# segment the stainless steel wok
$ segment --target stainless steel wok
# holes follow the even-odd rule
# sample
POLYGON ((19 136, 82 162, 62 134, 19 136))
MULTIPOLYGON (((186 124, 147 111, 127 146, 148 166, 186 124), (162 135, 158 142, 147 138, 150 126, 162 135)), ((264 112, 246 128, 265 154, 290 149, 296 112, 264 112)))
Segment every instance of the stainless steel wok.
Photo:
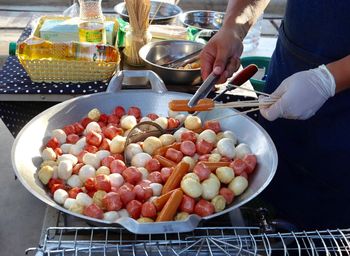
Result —
MULTIPOLYGON (((45 187, 38 179, 37 171, 42 161, 40 155, 43 145, 48 139, 52 130, 77 121, 86 116, 89 110, 96 107, 103 112, 110 113, 117 104, 125 107, 136 106, 140 107, 144 115, 152 112, 167 116, 168 102, 173 99, 189 99, 192 95, 168 91, 159 77, 151 71, 120 71, 111 81, 106 92, 78 97, 53 106, 32 119, 21 131, 15 140, 12 150, 12 162, 16 175, 24 186, 35 196, 47 204, 61 211, 101 225, 116 224, 106 221, 92 218, 71 212, 55 202, 45 187), (152 88, 148 90, 121 90, 122 78, 134 78, 137 77, 148 78, 152 88)), ((235 116, 221 121, 221 125, 224 130, 232 130, 237 136, 240 141, 248 144, 257 157, 258 165, 256 171, 249 181, 249 187, 243 194, 236 198, 232 204, 223 211, 204 218, 209 219, 224 214, 241 206, 257 196, 271 181, 275 173, 277 165, 277 153, 274 145, 268 134, 254 121, 246 116, 235 116)), ((178 221, 141 224, 131 218, 120 218, 116 223, 121 225, 133 233, 146 234, 150 233, 183 232, 193 230, 201 220, 199 216, 192 214, 187 220, 178 221)), ((200 117, 205 120, 234 113, 236 110, 226 109, 201 113, 200 117)))

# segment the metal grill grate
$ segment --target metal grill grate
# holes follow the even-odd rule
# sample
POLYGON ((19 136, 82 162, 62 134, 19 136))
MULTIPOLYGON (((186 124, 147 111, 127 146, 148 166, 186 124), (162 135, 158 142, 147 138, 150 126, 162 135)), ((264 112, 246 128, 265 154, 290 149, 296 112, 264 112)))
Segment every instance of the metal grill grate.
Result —
POLYGON ((60 228, 53 227, 47 229, 42 248, 30 249, 26 252, 35 251, 37 255, 115 255, 119 256, 126 255, 213 255, 328 255, 350 255, 350 229, 343 229, 306 232, 274 233, 275 234, 260 233, 258 228, 209 227, 196 229, 192 232, 186 233, 165 234, 157 235, 136 235, 129 232, 122 228, 110 227, 86 227, 72 228, 68 227, 60 228))

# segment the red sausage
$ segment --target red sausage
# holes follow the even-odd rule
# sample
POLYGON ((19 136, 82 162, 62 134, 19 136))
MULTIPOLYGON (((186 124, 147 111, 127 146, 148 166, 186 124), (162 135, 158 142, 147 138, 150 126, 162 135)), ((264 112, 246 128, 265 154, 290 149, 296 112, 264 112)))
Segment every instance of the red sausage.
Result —
POLYGON ((210 174, 211 174, 211 170, 205 165, 202 163, 200 162, 196 164, 193 170, 194 173, 199 177, 200 181, 202 181, 209 178, 210 174))
POLYGON ((80 138, 77 134, 69 134, 67 137, 66 142, 71 144, 75 144, 80 138))
POLYGON ((85 128, 84 127, 81 123, 77 122, 73 124, 76 134, 81 135, 83 132, 85 128))
POLYGON ((247 167, 246 170, 247 174, 251 174, 254 170, 256 166, 257 162, 256 156, 251 154, 244 156, 244 158, 242 159, 245 163, 247 167))
POLYGON ((112 125, 111 125, 107 127, 103 130, 103 132, 104 136, 109 139, 111 140, 118 135, 121 135, 123 132, 124 131, 120 128, 118 128, 112 125))
POLYGON ((121 200, 123 203, 125 205, 132 200, 134 200, 136 195, 135 196, 135 192, 133 192, 133 186, 130 184, 124 184, 119 188, 118 192, 120 196, 121 200))
POLYGON ((183 195, 183 197, 182 201, 180 205, 180 209, 182 212, 186 212, 190 214, 193 213, 195 205, 195 199, 193 199, 193 198, 186 195, 183 195))
POLYGON ((142 203, 136 200, 132 200, 127 204, 126 208, 128 212, 132 218, 137 219, 140 217, 142 208, 142 203))
POLYGON ((148 180, 149 180, 153 183, 158 183, 163 184, 163 181, 161 173, 158 171, 157 171, 150 173, 148 176, 148 180))
POLYGON ((146 163, 145 168, 150 172, 159 171, 161 169, 161 165, 159 161, 158 160, 153 158, 154 159, 151 159, 146 163))
POLYGON ((196 152, 196 144, 195 146, 194 142, 190 141, 183 141, 181 144, 181 145, 180 149, 183 154, 189 156, 193 156, 196 152))
POLYGON ((120 159, 118 160, 124 161, 124 158, 122 154, 117 153, 113 153, 110 155, 116 159, 120 159))
POLYGON ((241 176, 247 179, 248 181, 248 176, 247 172, 243 171, 245 172, 243 172, 238 176, 241 176))
POLYGON ((120 118, 118 116, 111 114, 113 115, 109 115, 108 118, 108 124, 117 125, 120 123, 120 118))
POLYGON ((122 106, 118 106, 113 110, 113 114, 118 117, 121 118, 126 113, 124 108, 122 106))
POLYGON ((93 191, 97 189, 95 187, 96 183, 95 178, 91 177, 89 178, 85 181, 84 185, 87 191, 93 191))
POLYGON ((246 172, 247 168, 247 166, 245 162, 241 159, 237 159, 239 158, 235 159, 234 161, 230 163, 230 167, 234 170, 235 175, 237 175, 238 176, 242 174, 240 173, 246 172))
POLYGON ((92 153, 96 153, 98 150, 98 148, 96 146, 88 144, 86 144, 84 148, 85 151, 92 153))
POLYGON ((140 185, 143 187, 149 187, 149 186, 152 182, 148 180, 142 180, 137 184, 140 185))
POLYGON ((83 191, 82 189, 78 187, 73 187, 75 188, 71 188, 68 192, 69 197, 75 199, 78 193, 83 192, 83 191))
POLYGON ((77 163, 77 164, 73 166, 72 173, 73 174, 79 174, 80 168, 86 164, 83 163, 77 163))
POLYGON ((108 193, 109 192, 111 191, 111 184, 108 176, 104 174, 98 174, 95 178, 95 189, 98 190, 102 190, 108 193))
POLYGON ((219 192, 219 194, 223 196, 225 198, 226 202, 226 204, 231 204, 234 198, 234 194, 233 191, 228 188, 224 187, 222 187, 219 192))
POLYGON ((135 185, 142 180, 142 174, 137 168, 132 166, 125 169, 122 173, 122 175, 126 182, 130 183, 131 184, 135 185))
POLYGON ((134 187, 133 191, 135 194, 135 199, 141 202, 144 202, 148 200, 153 194, 153 193, 152 189, 148 186, 143 186, 139 184, 134 187))
POLYGON ((203 199, 202 199, 195 205, 194 212, 194 213, 202 217, 204 217, 210 215, 214 213, 215 209, 213 204, 203 199))
POLYGON ((172 148, 170 148, 166 151, 165 156, 165 157, 169 159, 170 160, 174 161, 175 163, 179 163, 182 159, 183 158, 183 154, 182 152, 172 148))
POLYGON ((159 116, 158 115, 154 113, 151 113, 146 116, 152 120, 152 121, 156 120, 159 116))
POLYGON ((93 120, 87 117, 83 118, 80 122, 80 123, 84 128, 85 129, 88 124, 93 121, 93 120))
POLYGON ((74 125, 67 125, 63 127, 62 129, 62 131, 63 129, 66 134, 67 135, 75 133, 75 129, 74 125))
POLYGON ((218 121, 208 120, 210 121, 206 121, 204 124, 204 129, 208 129, 212 130, 216 133, 219 133, 221 131, 221 127, 219 122, 218 121))
POLYGON ((63 184, 53 184, 50 189, 51 194, 53 195, 56 190, 61 189, 65 190, 66 188, 67 187, 63 184))
POLYGON ((113 173, 117 173, 122 174, 125 169, 127 168, 124 162, 123 161, 118 159, 119 160, 112 160, 109 167, 110 168, 110 172, 113 173))
POLYGON ((103 197, 102 202, 103 206, 109 211, 117 211, 121 209, 123 205, 121 198, 119 194, 115 192, 109 192, 103 197))
POLYGON ((142 206, 141 215, 144 217, 146 217, 154 219, 157 217, 157 212, 156 208, 154 204, 150 202, 145 202, 142 206))
POLYGON ((172 118, 168 118, 168 127, 166 128, 171 129, 173 129, 178 127, 180 123, 180 121, 176 119, 172 118))
POLYGON ((105 157, 103 160, 102 158, 101 164, 102 166, 106 166, 106 167, 110 168, 110 166, 113 160, 114 160, 116 159, 112 156, 107 156, 109 157, 105 157))
POLYGON ((209 154, 211 152, 214 147, 215 146, 211 143, 204 140, 199 140, 201 141, 198 141, 196 145, 197 153, 202 155, 205 154, 209 154))
POLYGON ((135 116, 136 120, 137 119, 141 118, 141 110, 137 107, 133 106, 129 108, 128 111, 128 115, 132 115, 135 116))
POLYGON ((104 138, 103 138, 101 143, 99 147, 99 150, 108 150, 109 152, 110 148, 110 142, 109 144, 108 139, 104 138))
POLYGON ((100 116, 98 121, 106 124, 108 121, 108 115, 104 113, 103 112, 100 116))
POLYGON ((101 143, 102 142, 102 138, 101 134, 98 133, 94 131, 91 131, 86 134, 86 142, 91 145, 98 147, 101 143))
POLYGON ((57 178, 51 178, 48 183, 47 185, 50 190, 51 188, 54 184, 60 184, 64 185, 65 184, 64 180, 57 178))
POLYGON ((181 135, 180 139, 181 143, 183 141, 191 141, 195 143, 197 139, 196 135, 197 134, 192 131, 185 131, 187 132, 183 132, 181 135))
POLYGON ((60 143, 56 137, 53 137, 47 142, 46 147, 48 147, 54 149, 58 148, 60 147, 60 143))
POLYGON ((58 147, 59 148, 54 149, 54 151, 57 156, 61 156, 63 153, 62 149, 58 147))
POLYGON ((84 209, 83 214, 90 217, 99 219, 103 219, 103 211, 100 207, 93 203, 93 204, 90 205, 84 209))

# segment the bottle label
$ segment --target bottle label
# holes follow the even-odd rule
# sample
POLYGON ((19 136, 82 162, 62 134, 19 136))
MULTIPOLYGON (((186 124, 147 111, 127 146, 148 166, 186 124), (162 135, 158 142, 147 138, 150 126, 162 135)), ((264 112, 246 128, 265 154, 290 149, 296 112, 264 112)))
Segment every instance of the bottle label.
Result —
POLYGON ((104 26, 104 23, 86 22, 80 24, 79 29, 79 38, 80 42, 100 43, 105 43, 106 39, 106 34, 104 26))
POLYGON ((96 31, 86 31, 85 33, 86 41, 89 42, 102 42, 103 38, 102 31, 98 30, 96 31))

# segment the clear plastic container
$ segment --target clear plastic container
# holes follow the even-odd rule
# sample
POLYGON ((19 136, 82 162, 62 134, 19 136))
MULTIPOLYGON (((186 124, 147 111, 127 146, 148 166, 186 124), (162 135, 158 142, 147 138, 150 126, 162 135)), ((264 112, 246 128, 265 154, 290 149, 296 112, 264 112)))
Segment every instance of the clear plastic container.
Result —
POLYGON ((92 21, 103 22, 105 18, 102 11, 102 4, 101 6, 102 0, 79 0, 80 10, 80 20, 85 21, 92 21))
POLYGON ((130 65, 135 66, 143 66, 144 62, 143 61, 139 55, 139 51, 141 48, 152 40, 152 34, 148 31, 150 30, 142 31, 134 31, 131 26, 126 27, 125 41, 125 45, 124 52, 125 62, 130 65))
POLYGON ((258 47, 261 34, 262 25, 263 15, 261 15, 253 26, 251 27, 243 41, 244 51, 245 52, 253 51, 254 50, 258 47))

